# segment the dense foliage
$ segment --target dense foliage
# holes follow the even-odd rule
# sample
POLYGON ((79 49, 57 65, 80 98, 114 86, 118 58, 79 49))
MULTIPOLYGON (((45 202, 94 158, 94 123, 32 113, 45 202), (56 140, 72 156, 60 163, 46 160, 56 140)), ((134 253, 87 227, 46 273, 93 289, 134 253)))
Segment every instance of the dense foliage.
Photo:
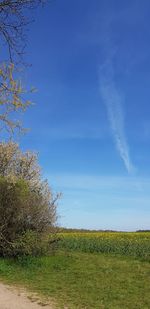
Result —
POLYGON ((29 255, 29 254, 38 255, 47 250, 48 246, 53 240, 47 236, 47 231, 52 231, 56 221, 56 203, 58 195, 54 198, 46 180, 42 181, 40 169, 37 160, 37 156, 30 152, 23 153, 15 143, 10 142, 8 143, 0 143, 0 256, 6 256, 29 255))

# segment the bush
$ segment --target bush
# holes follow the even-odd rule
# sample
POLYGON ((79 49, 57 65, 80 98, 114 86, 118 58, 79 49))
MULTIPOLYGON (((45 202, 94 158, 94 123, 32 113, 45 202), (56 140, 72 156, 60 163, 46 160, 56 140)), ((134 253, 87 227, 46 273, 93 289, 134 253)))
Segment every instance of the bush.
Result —
MULTIPOLYGON (((28 230, 25 232, 14 241, 13 247, 11 251, 13 253, 12 255, 17 257, 24 256, 22 257, 29 256, 37 256, 46 255, 53 251, 54 250, 54 246, 52 246, 52 244, 49 240, 49 236, 46 234, 40 234, 35 231, 28 230)), ((54 233, 53 235, 53 239, 56 240, 55 235, 54 233)))
POLYGON ((57 219, 56 212, 56 202, 59 196, 57 194, 54 198, 46 180, 44 182, 41 178, 40 169, 37 163, 37 155, 30 153, 22 153, 19 148, 15 143, 6 143, 8 144, 1 143, 0 146, 0 255, 3 256, 38 255, 48 252, 48 250, 55 242, 54 227, 57 219), (51 237, 53 241, 47 236, 49 230, 51 233, 51 237))

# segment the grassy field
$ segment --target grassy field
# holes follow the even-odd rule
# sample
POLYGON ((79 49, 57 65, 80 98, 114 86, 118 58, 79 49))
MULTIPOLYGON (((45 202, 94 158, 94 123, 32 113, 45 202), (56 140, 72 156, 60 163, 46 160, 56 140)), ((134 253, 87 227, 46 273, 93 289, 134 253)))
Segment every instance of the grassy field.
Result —
MULTIPOLYGON (((122 254, 115 252, 107 250, 102 253, 89 249, 77 246, 68 246, 68 237, 70 237, 70 243, 73 244, 73 237, 83 244, 81 237, 88 239, 90 244, 88 248, 91 248, 91 236, 100 238, 100 235, 80 235, 65 234, 61 247, 67 247, 67 250, 61 249, 53 256, 38 258, 28 258, 17 261, 0 259, 0 278, 4 281, 25 286, 31 290, 38 292, 41 295, 52 298, 57 305, 57 308, 80 309, 143 309, 150 309, 150 264, 147 257, 143 256, 131 255, 122 254)), ((105 243, 104 248, 106 245, 106 241, 105 237, 113 240, 116 236, 111 234, 103 236, 105 243)), ((137 238, 126 233, 124 237, 134 239, 137 243, 137 238)), ((138 235, 139 239, 143 238, 148 240, 150 235, 138 235)), ((117 238, 120 233, 115 233, 117 238)))
POLYGON ((80 232, 74 232, 70 233, 65 233, 59 234, 62 236, 62 240, 61 244, 63 248, 68 250, 85 252, 92 253, 106 253, 110 254, 126 256, 130 256, 141 259, 145 260, 150 261, 150 232, 134 232, 130 233, 120 232, 80 232))

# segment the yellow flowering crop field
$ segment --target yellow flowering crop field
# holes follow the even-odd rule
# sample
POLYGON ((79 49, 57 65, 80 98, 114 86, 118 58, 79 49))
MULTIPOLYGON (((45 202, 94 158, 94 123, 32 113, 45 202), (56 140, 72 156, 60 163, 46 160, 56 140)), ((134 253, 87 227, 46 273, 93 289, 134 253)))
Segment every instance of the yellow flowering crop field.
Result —
POLYGON ((131 256, 149 261, 150 261, 150 232, 71 232, 67 233, 61 233, 61 247, 68 250, 84 252, 93 253, 110 253, 115 255, 117 254, 125 256, 131 256))

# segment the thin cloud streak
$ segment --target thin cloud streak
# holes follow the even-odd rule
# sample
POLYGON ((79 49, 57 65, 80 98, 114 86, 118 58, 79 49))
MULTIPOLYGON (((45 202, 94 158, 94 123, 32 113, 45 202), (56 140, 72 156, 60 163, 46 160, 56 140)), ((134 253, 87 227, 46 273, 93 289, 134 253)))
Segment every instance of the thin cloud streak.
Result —
POLYGON ((110 59, 105 62, 100 68, 99 73, 99 81, 100 93, 107 109, 108 116, 112 132, 113 138, 115 142, 117 150, 118 151, 120 156, 123 161, 126 168, 129 174, 131 174, 134 170, 129 153, 129 149, 125 133, 124 126, 124 119, 122 107, 122 102, 123 100, 115 84, 114 77, 114 73, 112 60, 110 59))

